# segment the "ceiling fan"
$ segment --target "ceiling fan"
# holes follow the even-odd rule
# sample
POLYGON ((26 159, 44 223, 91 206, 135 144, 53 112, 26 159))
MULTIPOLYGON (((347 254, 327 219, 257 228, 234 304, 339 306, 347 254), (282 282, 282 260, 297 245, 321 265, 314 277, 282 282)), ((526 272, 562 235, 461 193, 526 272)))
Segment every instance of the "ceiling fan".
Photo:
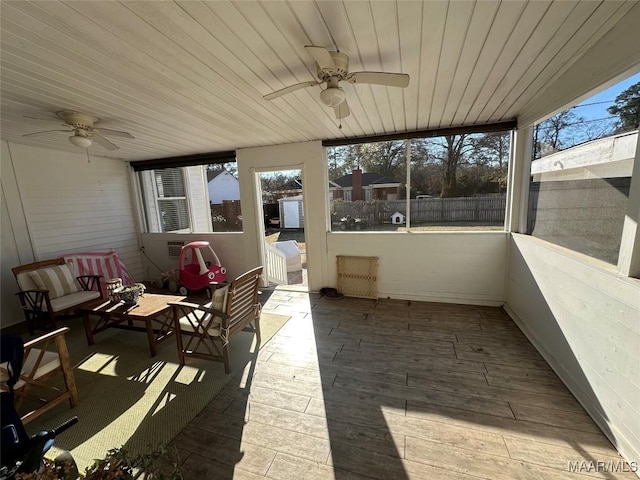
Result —
POLYGON ((25 137, 41 135, 46 133, 57 132, 73 133, 69 138, 70 143, 81 148, 87 148, 92 145, 94 141, 108 150, 118 150, 119 147, 101 135, 116 136, 132 139, 136 138, 127 132, 103 128, 96 130, 93 125, 98 123, 99 119, 86 114, 68 110, 55 112, 56 117, 43 118, 27 116, 23 117, 36 120, 55 120, 60 119, 65 122, 61 125, 71 127, 71 129, 63 130, 48 130, 22 135, 25 137))
POLYGON ((326 88, 320 92, 320 99, 326 105, 333 108, 337 119, 346 118, 350 113, 344 90, 338 85, 342 80, 354 84, 372 84, 399 87, 403 88, 408 86, 410 78, 408 74, 364 71, 348 72, 349 58, 345 53, 329 50, 323 47, 315 46, 304 46, 316 63, 318 80, 304 82, 289 86, 264 96, 264 100, 271 100, 303 88, 319 85, 326 83, 326 88))

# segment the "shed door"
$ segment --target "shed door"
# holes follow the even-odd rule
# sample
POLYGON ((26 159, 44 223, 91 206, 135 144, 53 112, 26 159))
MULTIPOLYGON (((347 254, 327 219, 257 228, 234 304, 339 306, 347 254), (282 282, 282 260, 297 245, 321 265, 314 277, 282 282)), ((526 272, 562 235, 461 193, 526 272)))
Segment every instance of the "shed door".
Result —
POLYGON ((300 228, 299 207, 299 202, 293 201, 283 202, 284 218, 284 228, 300 228))

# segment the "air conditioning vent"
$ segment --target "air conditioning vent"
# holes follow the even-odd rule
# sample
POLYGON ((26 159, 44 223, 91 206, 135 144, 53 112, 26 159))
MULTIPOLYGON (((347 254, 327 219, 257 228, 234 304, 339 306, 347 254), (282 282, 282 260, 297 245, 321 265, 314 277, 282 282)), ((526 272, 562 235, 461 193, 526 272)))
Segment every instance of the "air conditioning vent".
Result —
POLYGON ((174 241, 169 241, 167 242, 168 252, 168 256, 172 258, 179 258, 181 251, 181 250, 185 243, 184 242, 174 241))

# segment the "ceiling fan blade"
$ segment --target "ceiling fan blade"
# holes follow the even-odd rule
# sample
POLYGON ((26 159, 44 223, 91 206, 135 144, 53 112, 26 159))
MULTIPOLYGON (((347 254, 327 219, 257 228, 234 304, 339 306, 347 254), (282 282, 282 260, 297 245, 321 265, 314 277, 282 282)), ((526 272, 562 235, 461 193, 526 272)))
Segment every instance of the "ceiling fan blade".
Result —
POLYGON ((266 95, 263 98, 266 100, 271 100, 279 97, 286 94, 306 87, 319 85, 322 82, 316 81, 308 81, 286 87, 266 95))
POLYGON ((22 116, 25 118, 34 120, 51 121, 60 121, 60 118, 56 116, 46 117, 40 117, 25 115, 22 116))
POLYGON ((72 133, 75 131, 73 130, 46 130, 48 131, 43 131, 26 134, 22 135, 24 137, 35 136, 47 133, 54 132, 59 132, 72 133))
POLYGON ((365 71, 361 72, 353 72, 347 76, 346 80, 352 83, 385 85, 386 86, 401 87, 403 88, 408 86, 410 78, 409 74, 378 72, 370 72, 365 71))
POLYGON ((348 106, 348 104, 346 100, 344 100, 344 101, 334 108, 336 119, 341 119, 346 117, 350 115, 350 110, 348 106))
POLYGON ((94 130, 94 135, 89 136, 99 144, 108 150, 112 150, 111 151, 120 149, 119 148, 119 147, 103 137, 95 131, 94 130))
POLYGON ((321 69, 332 69, 336 68, 333 58, 327 49, 323 47, 313 46, 305 46, 305 48, 312 57, 316 62, 321 69))
POLYGON ((98 130, 94 129, 94 131, 99 131, 100 134, 105 135, 122 137, 124 138, 135 139, 135 137, 129 133, 124 131, 120 131, 111 129, 103 128, 100 127, 98 130))

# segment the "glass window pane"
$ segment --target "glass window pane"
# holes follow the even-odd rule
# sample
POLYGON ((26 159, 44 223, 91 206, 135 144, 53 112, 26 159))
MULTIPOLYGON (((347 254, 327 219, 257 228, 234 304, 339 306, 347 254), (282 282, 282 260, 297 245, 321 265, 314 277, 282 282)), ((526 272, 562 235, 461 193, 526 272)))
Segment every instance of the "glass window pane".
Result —
POLYGON ((243 229, 241 204, 240 199, 240 185, 237 176, 237 164, 233 162, 222 164, 212 164, 205 167, 207 179, 207 186, 211 219, 212 228, 214 232, 242 231, 243 229))
POLYGON ((412 140, 411 179, 411 209, 410 228, 414 231, 447 230, 502 230, 504 226, 504 219, 506 207, 506 188, 508 163, 510 152, 510 132, 490 132, 489 133, 453 135, 412 140))
POLYGON ((187 203, 186 199, 177 199, 165 200, 159 199, 158 203, 161 219, 162 232, 170 232, 187 229, 189 228, 189 217, 187 203))
POLYGON ((405 140, 331 147, 327 150, 329 175, 331 226, 331 231, 376 231, 391 230, 391 215, 398 209, 404 210, 406 163, 405 140))
POLYGON ((412 139, 409 184, 409 206, 406 199, 407 161, 405 140, 333 147, 327 150, 332 231, 364 230, 371 231, 406 231, 409 210, 408 228, 417 231, 442 230, 503 230, 505 216, 507 171, 510 152, 510 132, 493 132, 484 134, 468 134, 412 139))
POLYGON ((531 165, 531 175, 527 233, 550 242, 613 264, 617 264, 637 142, 637 130, 640 117, 640 75, 636 75, 556 115, 534 127, 534 160, 531 165))
POLYGON ((145 214, 146 230, 153 233, 164 232, 215 232, 242 231, 242 213, 240 205, 240 194, 236 162, 223 164, 201 165, 142 171, 138 172, 138 178, 145 214))
POLYGON ((156 185, 159 198, 172 197, 185 197, 185 189, 182 168, 166 168, 168 169, 155 170, 156 185))

